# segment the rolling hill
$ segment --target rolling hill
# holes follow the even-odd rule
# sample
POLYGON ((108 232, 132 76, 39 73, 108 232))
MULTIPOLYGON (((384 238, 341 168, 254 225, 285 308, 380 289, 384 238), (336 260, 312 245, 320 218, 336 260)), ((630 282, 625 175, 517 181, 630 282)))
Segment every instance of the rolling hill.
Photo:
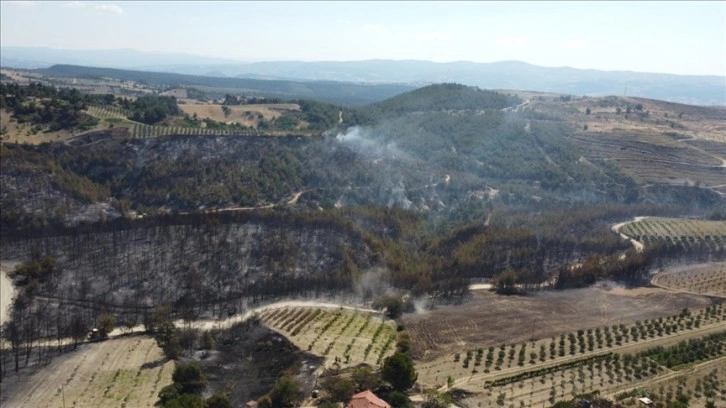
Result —
POLYGON ((361 105, 382 100, 412 89, 411 85, 389 84, 363 84, 327 81, 298 81, 266 80, 235 78, 225 78, 167 73, 90 67, 71 65, 55 65, 36 71, 52 76, 88 78, 109 78, 139 82, 161 87, 196 87, 214 94, 221 95, 228 93, 241 93, 247 95, 261 96, 288 99, 313 99, 331 103, 347 105, 361 105))

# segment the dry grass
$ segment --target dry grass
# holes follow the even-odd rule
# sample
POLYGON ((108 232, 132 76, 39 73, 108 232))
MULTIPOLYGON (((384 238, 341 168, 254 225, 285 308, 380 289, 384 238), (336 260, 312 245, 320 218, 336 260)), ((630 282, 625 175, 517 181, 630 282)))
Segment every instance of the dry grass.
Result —
POLYGON ((600 107, 599 102, 605 98, 593 98, 579 99, 566 104, 575 108, 583 123, 587 123, 590 131, 610 132, 617 129, 647 133, 653 136, 669 133, 677 133, 681 139, 691 138, 726 143, 726 110, 720 108, 706 107, 698 107, 648 99, 627 97, 617 99, 616 103, 620 105, 622 110, 621 114, 616 114, 616 106, 600 107), (630 114, 626 114, 626 104, 633 106, 642 105, 642 111, 633 110, 630 114), (591 109, 591 115, 584 115, 587 108, 591 109))
POLYGON ((677 314, 685 307, 702 308, 711 304, 710 300, 704 297, 650 288, 627 289, 605 285, 597 287, 540 293, 528 296, 502 296, 486 291, 474 291, 471 300, 463 304, 442 306, 423 315, 404 315, 404 325, 411 335, 412 349, 419 358, 426 361, 465 350, 505 343, 517 343, 528 340, 532 336, 537 339, 547 338, 576 330, 623 323, 627 324, 642 320, 677 314))
POLYGON ((71 138, 74 134, 69 131, 64 130, 51 132, 41 131, 33 133, 31 125, 18 123, 11 117, 11 113, 4 109, 0 109, 0 129, 4 129, 2 137, 3 142, 19 143, 38 144, 48 142, 62 141, 71 138))

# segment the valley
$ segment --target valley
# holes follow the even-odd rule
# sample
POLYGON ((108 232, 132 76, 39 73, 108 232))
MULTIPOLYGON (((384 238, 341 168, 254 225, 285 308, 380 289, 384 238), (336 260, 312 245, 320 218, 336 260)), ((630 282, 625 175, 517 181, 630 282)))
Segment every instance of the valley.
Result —
MULTIPOLYGON (((1 403, 11 406, 172 406, 178 399, 195 398, 207 403, 222 394, 237 406, 254 399, 270 406, 312 406, 344 401, 348 391, 371 388, 389 401, 401 397, 421 404, 437 392, 450 397, 456 406, 551 406, 595 393, 619 406, 632 406, 642 393, 664 406, 687 394, 695 407, 726 399, 719 384, 724 368, 724 298, 726 111, 718 107, 699 107, 632 97, 591 97, 520 91, 488 91, 451 83, 432 85, 358 104, 220 88, 214 80, 176 76, 114 77, 83 78, 78 67, 47 70, 3 71, 0 158, 1 245, 3 315, 0 348, 1 403), (418 376, 402 390, 385 373, 391 361, 410 362, 418 376), (174 373, 190 367, 204 377, 193 393, 182 392, 174 373), (280 392, 294 383, 294 402, 280 402, 280 392)), ((328 83, 329 96, 343 92, 328 83)))

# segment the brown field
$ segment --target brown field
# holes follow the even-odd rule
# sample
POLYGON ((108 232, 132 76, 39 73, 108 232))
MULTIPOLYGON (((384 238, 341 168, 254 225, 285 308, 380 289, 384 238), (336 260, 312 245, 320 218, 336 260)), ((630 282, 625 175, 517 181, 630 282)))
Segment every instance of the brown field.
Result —
POLYGON ((542 339, 582 329, 618 324, 628 324, 641 320, 673 315, 685 308, 703 308, 713 303, 708 298, 696 295, 672 292, 656 288, 625 289, 608 285, 598 287, 541 293, 528 296, 502 296, 486 291, 474 291, 471 299, 463 304, 442 306, 423 315, 408 314, 403 317, 404 325, 411 336, 413 354, 422 361, 428 361, 455 352, 504 343, 518 343, 532 338, 542 339))
POLYGON ((726 109, 693 106, 647 99, 626 97, 572 97, 572 101, 562 101, 559 95, 527 92, 519 92, 521 97, 530 101, 529 108, 538 111, 558 115, 564 114, 568 120, 580 129, 571 140, 584 151, 584 159, 592 161, 613 160, 637 181, 648 183, 685 184, 694 185, 699 183, 718 192, 724 192, 724 178, 726 174, 726 109), (642 105, 642 110, 633 110, 627 115, 626 110, 628 106, 642 105), (618 106, 623 110, 620 114, 615 113, 618 106), (589 107, 591 114, 585 115, 589 107))
POLYGON ((2 385, 0 405, 4 407, 28 408, 63 407, 87 407, 92 408, 105 406, 124 407, 153 407, 158 400, 158 392, 165 386, 171 383, 171 377, 174 367, 173 362, 165 360, 154 339, 146 336, 131 336, 83 345, 78 350, 55 359, 50 365, 21 380, 23 387, 17 387, 18 379, 10 377, 2 385))
MULTIPOLYGON (((659 365, 648 370, 629 371, 603 363, 613 352, 620 356, 631 355, 657 346, 670 347, 682 341, 726 331, 726 315, 722 306, 696 295, 676 294, 656 288, 629 289, 596 287, 527 298, 499 297, 490 293, 482 293, 472 302, 459 306, 449 306, 431 312, 435 317, 425 316, 415 324, 406 324, 415 348, 422 339, 430 347, 438 342, 444 344, 452 352, 442 356, 417 360, 418 381, 425 388, 446 389, 446 381, 452 381, 455 388, 471 393, 459 406, 551 406, 554 401, 569 400, 575 395, 597 390, 609 398, 636 387, 649 387, 659 383, 684 376, 693 381, 693 371, 705 367, 724 367, 724 357, 676 370, 659 365), (517 375, 544 369, 525 379, 516 379, 517 375), (579 328, 581 334, 586 341, 574 340, 579 328), (687 306, 690 315, 679 314, 687 306), (502 384, 491 382, 512 379, 502 384), (536 324, 524 321, 535 318, 536 324), (518 327, 507 322, 519 322, 518 327), (712 313, 702 307, 711 307, 712 313)), ((718 390, 714 397, 723 398, 718 390)))
POLYGON ((726 297, 726 262, 695 265, 691 265, 673 268, 658 274, 652 279, 652 283, 657 286, 667 289, 711 296, 726 297))
POLYGON ((630 97, 617 97, 614 102, 621 106, 622 111, 620 115, 616 115, 616 106, 600 106, 600 101, 605 98, 585 98, 574 100, 567 104, 576 108, 578 113, 582 115, 583 122, 588 124, 589 130, 608 132, 619 128, 637 132, 643 132, 655 135, 657 134, 674 133, 678 134, 677 139, 690 139, 707 140, 726 144, 726 109, 715 107, 699 107, 656 100, 630 97), (626 117, 626 104, 634 106, 639 104, 643 106, 642 111, 633 111, 626 117), (591 114, 586 117, 585 112, 588 106, 591 110, 591 114))
POLYGON ((230 106, 231 112, 229 116, 225 117, 222 109, 222 105, 216 104, 200 104, 188 103, 179 105, 181 110, 185 113, 191 116, 196 114, 199 119, 209 118, 219 122, 232 123, 238 123, 242 125, 256 128, 260 121, 260 115, 267 121, 281 116, 284 112, 291 111, 297 111, 301 108, 296 104, 260 104, 240 105, 230 106))

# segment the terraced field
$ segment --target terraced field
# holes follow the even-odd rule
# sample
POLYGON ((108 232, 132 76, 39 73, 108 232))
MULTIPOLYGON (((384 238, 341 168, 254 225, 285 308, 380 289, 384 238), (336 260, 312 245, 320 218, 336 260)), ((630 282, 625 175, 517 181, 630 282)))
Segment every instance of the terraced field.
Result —
POLYGON ((346 309, 332 309, 301 307, 267 309, 260 313, 260 318, 270 327, 284 335, 299 348, 326 358, 328 366, 337 363, 341 367, 352 366, 364 363, 378 366, 384 358, 393 353, 397 336, 395 323, 370 313, 346 309))
POLYGON ((726 297, 726 263, 712 263, 677 267, 658 274, 652 279, 652 283, 657 286, 672 290, 695 293, 712 296, 726 297))
POLYGON ((692 247, 706 245, 711 251, 723 251, 726 247, 726 221, 696 220, 654 217, 649 217, 626 224, 619 231, 632 238, 645 244, 663 243, 669 246, 680 246, 686 249, 692 247))
MULTIPOLYGON (((637 180, 648 183, 664 183, 669 184, 700 183, 705 186, 721 185, 726 177, 726 169, 723 165, 723 158, 717 154, 707 153, 696 145, 678 141, 666 136, 646 132, 640 133, 632 131, 616 131, 609 132, 590 132, 580 133, 571 140, 582 149, 587 159, 592 161, 613 160, 637 180)), ((716 146, 721 143, 711 142, 716 146)))

